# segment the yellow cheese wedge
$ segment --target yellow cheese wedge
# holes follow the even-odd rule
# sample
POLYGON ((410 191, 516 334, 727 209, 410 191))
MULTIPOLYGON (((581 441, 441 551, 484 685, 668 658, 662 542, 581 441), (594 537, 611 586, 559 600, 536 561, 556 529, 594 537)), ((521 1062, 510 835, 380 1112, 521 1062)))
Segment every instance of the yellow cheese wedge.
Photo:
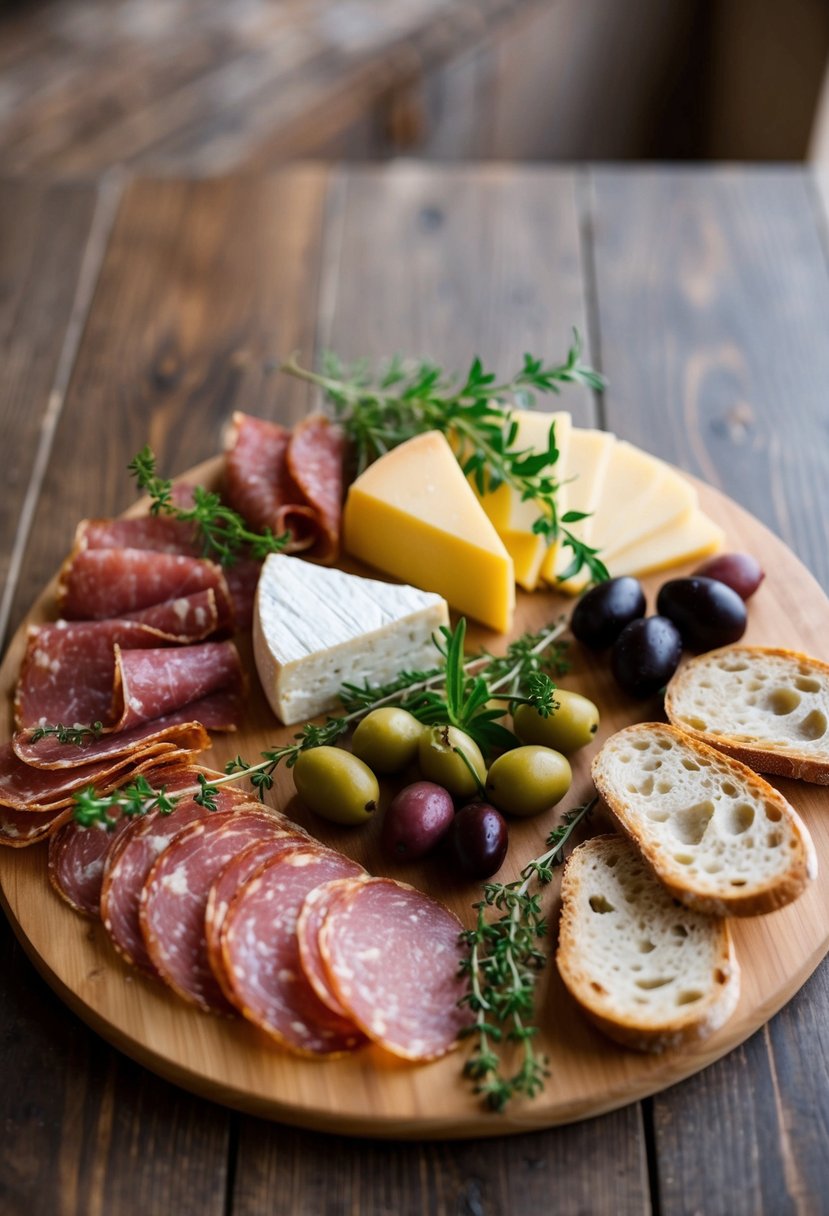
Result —
POLYGON ((493 526, 482 509, 442 433, 434 431, 417 436, 384 455, 361 474, 350 487, 344 511, 344 543, 347 551, 365 562, 412 585, 443 595, 453 608, 505 633, 511 628, 515 594, 513 562, 493 526))
MULTIPOLYGON (((544 538, 532 532, 532 526, 541 513, 533 501, 523 501, 518 493, 510 486, 502 485, 496 491, 479 495, 472 478, 469 479, 474 491, 513 559, 517 583, 530 592, 538 586, 541 568, 550 547, 544 538)), ((572 420, 569 413, 562 411, 549 413, 516 409, 512 415, 518 427, 514 444, 516 448, 542 452, 548 448, 550 428, 554 423, 559 459, 554 467, 556 476, 561 479, 566 466, 572 420)), ((565 509, 561 505, 567 490, 563 486, 558 499, 559 510, 565 509)))
POLYGON ((663 462, 624 441, 619 441, 613 449, 603 482, 600 499, 594 512, 590 542, 600 550, 601 557, 607 563, 614 553, 680 518, 697 505, 697 493, 690 484, 663 462))
POLYGON ((723 548, 725 538, 723 530, 698 508, 692 508, 678 521, 673 521, 650 535, 618 551, 609 562, 609 569, 613 576, 629 575, 642 576, 660 571, 681 563, 704 557, 723 548))
MULTIPOLYGON (((605 475, 616 440, 613 434, 592 429, 573 428, 570 433, 567 460, 562 466, 562 477, 565 481, 560 515, 570 509, 586 513, 589 517, 566 527, 575 535, 591 545, 593 516, 599 500, 605 475)), ((572 561, 572 551, 566 546, 557 545, 548 552, 540 573, 544 580, 558 587, 558 578, 572 561)), ((587 581, 587 575, 580 575, 573 581, 574 589, 580 589, 587 581)))

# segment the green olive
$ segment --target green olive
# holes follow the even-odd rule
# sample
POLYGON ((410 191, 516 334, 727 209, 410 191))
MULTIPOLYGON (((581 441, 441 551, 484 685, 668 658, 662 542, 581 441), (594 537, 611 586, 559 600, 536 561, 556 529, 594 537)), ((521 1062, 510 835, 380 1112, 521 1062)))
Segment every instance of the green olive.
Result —
POLYGON ((329 746, 321 746, 301 752, 292 771, 297 792, 302 800, 311 810, 332 822, 349 825, 362 823, 370 819, 378 804, 379 788, 375 775, 363 761, 342 749, 329 746))
POLYGON ((414 716, 404 709, 393 707, 382 707, 371 712, 359 723, 354 732, 352 743, 353 753, 370 766, 375 772, 385 774, 398 773, 416 758, 418 743, 424 727, 414 716))
POLYGON ((592 741, 597 733, 600 721, 599 712, 594 703, 580 694, 562 689, 556 689, 554 697, 559 707, 545 719, 532 705, 522 704, 516 707, 513 717, 515 733, 523 743, 544 745, 569 755, 592 741))
POLYGON ((486 783, 487 798, 500 810, 513 815, 528 816, 537 814, 555 805, 569 790, 572 778, 571 768, 566 758, 557 751, 539 745, 525 745, 503 754, 494 761, 490 768, 486 783))
POLYGON ((424 777, 441 786, 456 797, 470 797, 479 792, 479 782, 482 786, 486 778, 486 767, 480 749, 472 738, 457 728, 450 726, 434 726, 424 730, 420 738, 418 751, 420 768, 424 777))

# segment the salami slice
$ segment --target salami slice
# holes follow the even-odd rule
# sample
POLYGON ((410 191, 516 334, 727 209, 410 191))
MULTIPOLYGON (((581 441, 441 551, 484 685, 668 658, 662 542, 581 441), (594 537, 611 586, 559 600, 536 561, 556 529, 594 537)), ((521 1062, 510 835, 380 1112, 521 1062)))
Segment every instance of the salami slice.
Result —
POLYGON ((302 828, 286 826, 283 835, 272 839, 257 841, 232 859, 223 869, 211 886, 205 911, 205 936, 208 958, 213 973, 229 1002, 233 1003, 233 994, 224 971, 221 950, 221 935, 229 905, 239 889, 266 862, 289 851, 315 845, 302 828))
POLYGON ((278 835, 283 830, 276 819, 261 809, 243 808, 233 812, 212 814, 208 819, 191 824, 160 855, 152 867, 142 890, 139 911, 141 929, 150 959, 161 977, 180 997, 206 1011, 227 1012, 233 1011, 213 974, 207 955, 204 927, 205 913, 209 890, 218 875, 231 858, 256 840, 278 835))
POLYGON ((458 972, 464 955, 460 942, 461 924, 445 907, 413 888, 388 878, 373 878, 353 885, 348 895, 336 898, 320 931, 320 950, 334 993, 348 1014, 367 1036, 393 1054, 406 1059, 423 1061, 438 1058, 456 1045, 460 1033, 470 1020, 469 1010, 457 1006, 468 985, 458 972))
POLYGON ((290 851, 268 863, 245 884, 233 900, 226 915, 222 939, 223 970, 236 1005, 245 1016, 294 1053, 312 1056, 334 1055, 355 1049, 365 1041, 352 1023, 336 1015, 320 1001, 303 974, 299 959, 296 932, 297 918, 304 899, 314 887, 333 878, 355 876, 363 871, 357 863, 335 853, 309 848, 290 851))
MULTIPOLYGON (((139 925, 139 908, 142 889, 154 863, 162 851, 192 822, 208 818, 209 812, 188 798, 181 801, 168 816, 153 811, 146 818, 133 820, 121 835, 107 857, 100 898, 100 911, 102 922, 115 947, 131 963, 150 974, 156 974, 139 925)), ((224 786, 219 788, 216 813, 225 813, 237 807, 250 804, 250 795, 236 787, 224 786)), ((197 770, 186 770, 175 774, 164 784, 169 793, 197 784, 197 770)))
POLYGON ((215 589, 208 589, 173 599, 133 612, 122 618, 144 624, 156 630, 171 641, 182 644, 193 643, 206 639, 212 634, 230 628, 231 620, 227 605, 223 603, 221 617, 215 589))
POLYGON ((228 588, 220 567, 204 559, 137 549, 103 549, 82 549, 70 555, 59 573, 58 600, 61 614, 70 619, 111 619, 210 589, 215 592, 220 618, 232 612, 228 588))
POLYGON ((241 663, 235 646, 230 640, 169 649, 115 649, 115 683, 113 706, 116 719, 114 730, 129 730, 141 724, 167 715, 219 691, 238 697, 240 710, 243 684, 241 663))
POLYGON ((252 529, 262 531, 267 528, 275 529, 277 512, 285 503, 299 500, 299 491, 290 479, 286 464, 286 454, 290 433, 284 428, 275 423, 237 412, 233 416, 225 467, 225 496, 230 506, 243 517, 252 529))
POLYGON ((75 532, 75 550, 107 548, 127 548, 198 557, 203 556, 203 547, 196 525, 167 515, 150 515, 129 518, 81 520, 75 532))
POLYGON ((0 846, 13 847, 25 847, 46 839, 64 823, 68 821, 72 814, 71 806, 64 806, 52 811, 37 813, 0 807, 0 846))
MULTIPOLYGON (((197 641, 215 630, 217 623, 214 591, 171 602, 166 623, 180 632, 167 632, 144 621, 123 619, 88 622, 60 621, 30 628, 15 695, 15 720, 18 729, 40 724, 88 724, 98 721, 110 724, 116 669, 115 649, 158 648, 169 644, 197 641)), ((159 618, 158 609, 151 609, 144 615, 159 618)))
MULTIPOLYGON (((191 716, 200 702, 121 732, 105 734, 81 745, 62 743, 54 736, 48 736, 33 742, 30 731, 19 732, 12 737, 11 746, 16 757, 31 769, 90 769, 91 765, 108 763, 125 757, 144 758, 155 751, 161 753, 168 746, 187 749, 195 754, 209 748, 210 742, 205 727, 191 716)), ((0 760, 0 804, 5 804, 2 760, 0 760)), ((25 803, 12 802, 7 805, 25 806, 25 803)))
POLYGON ((89 916, 97 916, 99 911, 101 886, 106 855, 119 835, 130 821, 122 817, 110 830, 102 826, 83 827, 75 819, 71 818, 49 838, 48 871, 50 880, 54 888, 75 910, 89 916))
MULTIPOLYGON (((286 453, 288 471, 308 507, 312 509, 314 524, 313 542, 306 551, 306 556, 324 564, 333 562, 338 555, 344 488, 344 472, 345 440, 342 432, 321 414, 315 414, 301 421, 293 429, 286 453)), ((279 525, 278 531, 292 530, 291 508, 287 507, 277 517, 279 525)))
POLYGON ((351 888, 356 879, 349 878, 333 880, 320 886, 309 892, 302 906, 297 923, 297 938, 300 962, 305 976, 324 1005, 343 1018, 348 1018, 348 1014, 334 993, 320 949, 319 936, 330 909, 340 896, 344 896, 351 888))
POLYGON ((255 596, 262 565, 260 561, 249 559, 241 559, 223 570, 232 601, 235 627, 239 629, 249 628, 252 621, 255 596))

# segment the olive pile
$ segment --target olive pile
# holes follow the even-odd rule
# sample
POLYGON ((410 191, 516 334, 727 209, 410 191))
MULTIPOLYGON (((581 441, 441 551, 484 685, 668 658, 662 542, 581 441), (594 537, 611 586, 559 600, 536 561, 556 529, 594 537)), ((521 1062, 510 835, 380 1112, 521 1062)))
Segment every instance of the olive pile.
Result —
POLYGON ((384 815, 380 839, 382 849, 390 860, 418 860, 444 842, 457 870, 468 878, 486 878, 498 871, 508 847, 508 829, 503 815, 533 816, 555 805, 568 791, 573 777, 567 755, 593 740, 598 729, 600 715, 591 701, 575 693, 556 689, 557 710, 545 719, 531 705, 516 706, 513 728, 522 745, 495 758, 488 770, 478 744, 466 733, 449 725, 425 726, 404 709, 385 707, 370 712, 353 732, 352 754, 338 747, 320 746, 300 753, 293 770, 296 792, 313 812, 340 824, 360 824, 371 818, 379 802, 378 775, 398 774, 416 762, 423 778, 398 791, 384 815), (483 788, 488 801, 480 799, 483 788))
POLYGON ((746 600, 757 590, 764 576, 758 562, 748 554, 723 554, 704 563, 692 577, 669 580, 661 587, 656 601, 657 615, 646 617, 646 599, 639 581, 627 575, 597 585, 582 596, 571 615, 571 630, 576 638, 595 651, 611 648, 611 668, 618 685, 632 697, 643 699, 653 695, 668 682, 678 666, 683 648, 705 651, 736 642, 745 632, 747 621, 746 600))

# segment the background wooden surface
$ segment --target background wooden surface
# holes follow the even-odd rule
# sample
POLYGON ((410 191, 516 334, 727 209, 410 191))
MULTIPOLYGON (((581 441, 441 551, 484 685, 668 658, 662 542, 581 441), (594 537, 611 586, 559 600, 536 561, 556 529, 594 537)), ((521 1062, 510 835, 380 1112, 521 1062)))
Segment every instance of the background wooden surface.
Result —
MULTIPOLYGON (((817 185, 804 171, 541 171, 499 167, 435 170, 410 165, 378 171, 297 169, 266 179, 190 183, 105 180, 97 187, 6 184, 0 190, 0 335, 0 407, 7 460, 1 531, 5 624, 12 629, 62 557, 79 515, 119 511, 131 500, 124 464, 149 439, 165 473, 190 465, 216 451, 222 424, 233 407, 290 419, 309 405, 304 389, 282 385, 272 361, 297 345, 307 356, 329 344, 345 355, 423 352, 459 368, 477 350, 504 372, 523 350, 563 351, 573 322, 587 330, 590 356, 611 379, 603 399, 568 394, 577 422, 597 421, 718 485, 771 525, 828 587, 829 369, 826 222, 817 185)), ((658 1097, 597 1120, 511 1140, 402 1146, 326 1137, 277 1127, 194 1099, 129 1062, 85 1029, 37 979, 4 925, 0 947, 5 982, 0 1000, 0 1194, 4 1211, 234 1213, 530 1213, 545 1207, 560 1213, 817 1213, 825 1210, 829 1108, 829 972, 826 963, 780 1016, 722 1062, 658 1097)))

